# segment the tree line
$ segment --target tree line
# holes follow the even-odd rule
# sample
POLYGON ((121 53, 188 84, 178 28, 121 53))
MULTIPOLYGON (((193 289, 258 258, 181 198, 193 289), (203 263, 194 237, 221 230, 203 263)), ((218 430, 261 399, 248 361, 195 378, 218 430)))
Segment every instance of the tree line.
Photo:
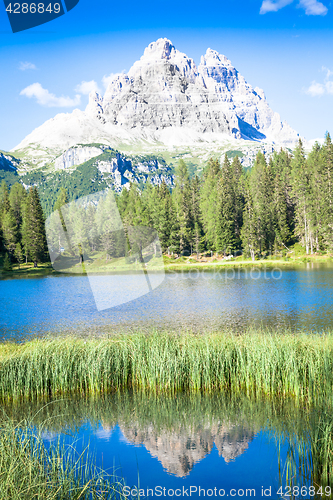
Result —
MULTIPOLYGON (((328 133, 323 145, 315 144, 310 153, 306 156, 301 140, 292 153, 282 150, 273 154, 268 162, 260 151, 251 169, 244 170, 237 155, 230 161, 226 154, 223 161, 211 158, 208 162, 201 178, 190 176, 185 162, 181 159, 176 169, 175 182, 172 190, 163 182, 157 186, 149 184, 141 191, 135 183, 116 196, 116 203, 124 226, 147 226, 157 230, 163 252, 169 254, 187 254, 209 252, 230 255, 242 252, 253 259, 288 249, 290 245, 300 241, 307 254, 322 251, 333 251, 333 144, 328 133)), ((0 242, 2 251, 9 262, 33 261, 35 265, 39 262, 47 259, 44 219, 37 190, 31 187, 27 192, 20 183, 13 184, 10 192, 3 182, 0 193, 0 242)), ((72 211, 74 238, 91 251, 103 250, 108 254, 113 241, 105 234, 99 238, 101 224, 108 228, 108 212, 115 214, 111 200, 107 209, 107 200, 104 207, 92 205, 72 211)), ((68 201, 65 189, 61 189, 54 210, 58 209, 68 201)))
POLYGON ((28 191, 18 182, 12 185, 10 192, 5 181, 2 181, 0 188, 0 253, 4 254, 3 265, 4 270, 11 270, 12 263, 16 261, 19 265, 25 261, 33 262, 36 268, 38 262, 45 262, 49 260, 48 256, 45 231, 45 221, 38 193, 37 188, 30 188, 28 191))
POLYGON ((259 152, 252 168, 244 170, 237 155, 231 162, 226 155, 222 164, 216 159, 209 160, 201 179, 197 177, 190 179, 185 163, 180 161, 177 169, 174 188, 171 193, 165 184, 155 187, 149 186, 141 193, 132 185, 129 191, 123 190, 118 199, 118 206, 123 219, 132 225, 140 224, 151 225, 157 229, 164 252, 188 253, 208 251, 226 255, 242 252, 253 259, 285 249, 299 241, 307 254, 322 251, 333 251, 333 144, 328 133, 323 145, 315 144, 307 157, 300 140, 293 153, 283 150, 273 154, 269 161, 259 152))

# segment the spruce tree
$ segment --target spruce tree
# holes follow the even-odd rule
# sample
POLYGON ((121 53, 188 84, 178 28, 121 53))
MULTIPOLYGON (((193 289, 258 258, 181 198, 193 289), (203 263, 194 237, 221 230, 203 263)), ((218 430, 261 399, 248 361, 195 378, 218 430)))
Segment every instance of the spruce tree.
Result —
POLYGON ((18 230, 16 222, 15 217, 11 209, 4 212, 2 216, 2 232, 5 249, 9 252, 10 256, 14 255, 15 248, 18 237, 18 230))
POLYGON ((205 245, 208 250, 215 250, 218 212, 218 181, 220 177, 221 170, 219 161, 212 158, 210 158, 203 174, 203 182, 200 195, 200 208, 202 219, 202 224, 205 236, 205 245))
POLYGON ((320 187, 320 194, 318 191, 317 195, 319 198, 321 218, 321 225, 320 230, 321 238, 324 243, 325 247, 331 251, 333 251, 333 144, 329 133, 327 132, 324 144, 321 151, 321 161, 316 162, 320 169, 319 176, 317 183, 320 187))
POLYGON ((197 255, 197 259, 199 257, 199 253, 202 252, 204 245, 204 236, 202 224, 202 216, 200 208, 200 191, 201 187, 199 179, 196 175, 192 180, 191 185, 191 204, 192 222, 193 226, 192 230, 191 249, 195 249, 194 250, 197 255))
POLYGON ((308 167, 302 142, 300 139, 296 148, 295 148, 291 165, 292 167, 293 193, 295 200, 296 209, 295 210, 295 217, 296 221, 295 234, 300 238, 301 242, 305 248, 307 254, 312 253, 314 240, 313 235, 313 224, 311 218, 310 202, 311 194, 311 186, 309 176, 308 167))
POLYGON ((17 261, 19 265, 19 270, 20 268, 20 266, 23 261, 23 252, 21 244, 18 242, 17 241, 15 248, 14 254, 15 258, 17 261))
POLYGON ((241 234, 242 244, 246 254, 250 255, 253 262, 256 255, 260 251, 258 235, 258 222, 256 217, 256 213, 252 196, 251 190, 248 182, 246 182, 245 191, 244 193, 245 197, 245 204, 243 214, 243 225, 241 230, 241 234))
POLYGON ((241 244, 241 229, 243 221, 244 197, 242 191, 242 184, 243 168, 238 156, 233 158, 231 166, 231 177, 233 197, 233 210, 234 226, 235 248, 240 250, 241 244))
POLYGON ((8 254, 9 253, 6 253, 4 258, 3 265, 3 270, 8 272, 12 270, 12 266, 10 258, 8 254))
POLYGON ((170 192, 164 180, 161 185, 157 191, 158 195, 158 199, 156 205, 156 218, 155 227, 158 233, 163 253, 167 251, 170 245, 170 238, 172 227, 173 222, 171 218, 172 212, 172 201, 170 192))
POLYGON ((191 209, 191 189, 189 175, 186 163, 182 160, 180 160, 176 169, 175 183, 175 187, 173 191, 173 198, 176 211, 179 230, 179 242, 180 254, 186 250, 190 249, 192 237, 192 226, 193 228, 191 209))
POLYGON ((21 230, 23 214, 23 207, 26 199, 27 193, 24 187, 17 181, 11 188, 9 194, 9 201, 11 209, 16 221, 16 225, 19 233, 21 230))
POLYGON ((224 161, 218 181, 217 186, 217 191, 218 195, 217 202, 217 213, 216 238, 215 247, 217 251, 223 252, 223 254, 230 253, 234 250, 236 241, 235 240, 235 226, 234 203, 234 194, 231 164, 226 154, 224 160, 224 161))
POLYGON ((33 261, 35 268, 39 262, 44 262, 48 259, 47 250, 45 230, 45 222, 43 213, 37 189, 36 187, 29 189, 23 212, 22 235, 22 242, 27 260, 33 261))

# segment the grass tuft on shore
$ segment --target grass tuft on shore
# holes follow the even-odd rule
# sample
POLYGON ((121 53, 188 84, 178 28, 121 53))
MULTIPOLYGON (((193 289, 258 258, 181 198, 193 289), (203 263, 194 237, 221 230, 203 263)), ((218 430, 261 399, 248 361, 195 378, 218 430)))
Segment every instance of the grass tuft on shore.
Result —
POLYGON ((251 332, 241 335, 225 333, 205 335, 166 333, 155 332, 150 334, 132 334, 83 339, 72 336, 29 341, 23 344, 5 343, 0 345, 0 399, 4 401, 13 399, 47 397, 68 394, 99 394, 122 389, 142 390, 156 393, 163 392, 175 393, 179 391, 192 392, 202 391, 209 392, 217 390, 249 395, 288 396, 313 402, 322 397, 332 398, 333 370, 333 334, 306 334, 251 332))

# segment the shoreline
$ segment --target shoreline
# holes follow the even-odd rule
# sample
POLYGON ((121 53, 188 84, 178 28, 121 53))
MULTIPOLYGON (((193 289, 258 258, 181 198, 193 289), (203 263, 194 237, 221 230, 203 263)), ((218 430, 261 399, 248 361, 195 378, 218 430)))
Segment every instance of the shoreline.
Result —
MULTIPOLYGON (((298 267, 307 264, 333 264, 333 255, 329 254, 321 255, 314 254, 310 255, 303 254, 299 256, 291 258, 266 258, 253 261, 249 259, 242 259, 239 257, 228 260, 218 259, 215 257, 198 260, 193 257, 182 257, 174 259, 164 256, 164 272, 167 274, 177 272, 202 271, 219 271, 224 269, 265 268, 273 269, 281 267, 286 268, 298 267)), ((41 264, 36 268, 31 264, 20 266, 20 268, 15 267, 10 271, 4 271, 0 270, 0 279, 52 276, 86 276, 86 273, 63 273, 54 269, 51 264, 41 264)), ((133 274, 135 270, 128 270, 122 269, 111 272, 101 271, 94 269, 89 274, 104 275, 133 274)), ((151 273, 156 272, 160 272, 160 270, 149 269, 149 264, 146 269, 151 273)), ((137 273, 141 273, 140 269, 137 273)))

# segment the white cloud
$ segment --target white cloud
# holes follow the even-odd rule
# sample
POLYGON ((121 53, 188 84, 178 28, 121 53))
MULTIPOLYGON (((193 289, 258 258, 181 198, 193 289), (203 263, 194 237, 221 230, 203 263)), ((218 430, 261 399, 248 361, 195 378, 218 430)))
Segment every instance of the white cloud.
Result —
POLYGON ((300 0, 299 5, 299 7, 301 7, 305 9, 306 16, 307 15, 326 15, 328 11, 327 7, 322 3, 317 0, 300 0))
POLYGON ((316 142, 320 144, 321 145, 323 145, 325 141, 325 138, 315 138, 317 139, 312 139, 308 141, 307 141, 312 149, 313 145, 314 146, 316 142))
POLYGON ((326 71, 326 75, 323 83, 318 83, 320 82, 313 81, 309 87, 309 88, 305 89, 305 93, 314 97, 321 96, 325 94, 333 95, 333 81, 330 80, 330 77, 333 76, 333 71, 325 67, 322 67, 322 71, 326 71))
MULTIPOLYGON (((317 0, 299 0, 298 7, 305 9, 306 15, 326 15, 328 11, 327 7, 324 4, 317 0)), ((260 11, 260 14, 265 14, 269 12, 276 12, 288 5, 294 2, 294 0, 263 0, 260 11)))
POLYGON ((327 81, 325 84, 325 86, 327 94, 333 94, 333 82, 331 81, 327 81))
POLYGON ((78 85, 76 86, 75 91, 79 93, 84 95, 88 95, 92 92, 96 92, 100 93, 101 92, 99 88, 97 83, 93 80, 89 81, 83 81, 78 85))
POLYGON ((313 81, 309 87, 305 91, 306 94, 313 96, 320 96, 324 94, 325 92, 325 86, 322 84, 315 81, 313 81))
POLYGON ((51 93, 46 89, 44 89, 40 83, 34 83, 22 90, 19 94, 31 98, 36 98, 38 104, 48 107, 73 107, 79 105, 81 101, 81 95, 76 95, 74 99, 64 96, 58 97, 51 93))
POLYGON ((292 3, 295 0, 264 0, 261 6, 260 13, 261 14, 265 14, 268 12, 276 12, 282 8, 292 3))
POLYGON ((30 70, 35 70, 38 68, 32 63, 27 61, 25 62, 20 62, 19 67, 19 68, 21 71, 30 70))

